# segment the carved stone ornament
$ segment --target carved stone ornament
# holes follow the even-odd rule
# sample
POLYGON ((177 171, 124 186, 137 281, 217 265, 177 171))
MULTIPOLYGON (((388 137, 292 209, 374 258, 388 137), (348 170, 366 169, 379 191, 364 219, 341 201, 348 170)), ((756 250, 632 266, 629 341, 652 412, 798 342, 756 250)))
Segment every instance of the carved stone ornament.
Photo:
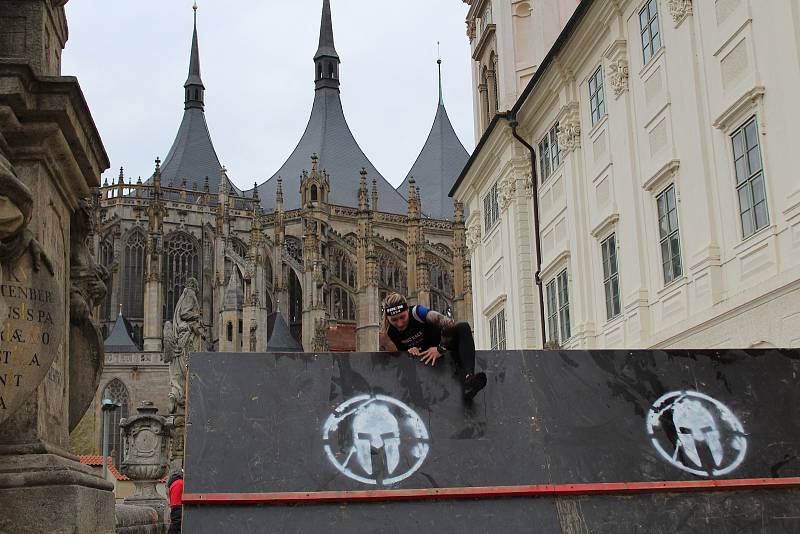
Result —
POLYGON ((164 417, 157 415, 157 409, 152 401, 143 401, 137 410, 140 414, 122 420, 120 424, 123 440, 123 460, 120 466, 122 473, 135 481, 157 481, 166 474, 168 463, 168 440, 169 432, 164 417))
POLYGON ((608 83, 614 91, 614 95, 618 97, 628 90, 629 72, 628 62, 623 58, 619 58, 610 63, 607 72, 608 83))
POLYGON ((186 384, 186 372, 189 352, 198 352, 202 349, 205 333, 201 320, 201 309, 197 294, 199 287, 196 278, 189 278, 185 287, 176 305, 172 321, 165 321, 164 326, 164 345, 163 358, 164 362, 169 364, 170 383, 169 404, 169 410, 171 414, 183 413, 185 404, 186 384))
POLYGON ((479 218, 476 217, 469 225, 466 230, 466 245, 469 250, 474 250, 481 242, 481 224, 479 218))
POLYGON ((30 190, 18 179, 5 157, 0 152, 0 365, 4 379, 0 384, 0 423, 12 414, 41 383, 55 359, 64 353, 63 336, 65 317, 63 298, 63 280, 59 280, 48 257, 27 227, 32 217, 33 201, 30 190))
POLYGON ((104 351, 103 338, 96 319, 91 312, 101 303, 107 292, 106 283, 109 277, 108 269, 96 262, 91 252, 89 244, 93 230, 94 217, 91 210, 91 204, 82 198, 72 216, 70 227, 70 339, 69 350, 70 358, 69 377, 70 391, 69 428, 73 429, 81 419, 91 403, 100 381, 104 362, 104 351))
POLYGON ((311 350, 314 352, 325 352, 329 350, 327 337, 328 323, 324 318, 316 318, 314 325, 314 333, 311 344, 312 345, 311 350))
POLYGON ((557 135, 559 145, 563 150, 565 154, 568 154, 580 146, 580 140, 581 130, 580 123, 576 120, 572 120, 560 124, 557 135))
POLYGON ((676 27, 687 17, 693 14, 693 7, 692 0, 667 0, 667 5, 676 27))
POLYGON ((160 479, 166 474, 168 465, 169 429, 165 418, 157 415, 157 409, 152 401, 142 401, 137 415, 120 421, 123 443, 123 459, 119 469, 134 482, 134 494, 126 499, 126 503, 153 506, 163 510, 167 502, 158 494, 156 487, 160 479))
POLYGON ((512 177, 508 177, 501 181, 498 188, 498 202, 501 210, 507 209, 513 201, 516 190, 516 180, 512 177))

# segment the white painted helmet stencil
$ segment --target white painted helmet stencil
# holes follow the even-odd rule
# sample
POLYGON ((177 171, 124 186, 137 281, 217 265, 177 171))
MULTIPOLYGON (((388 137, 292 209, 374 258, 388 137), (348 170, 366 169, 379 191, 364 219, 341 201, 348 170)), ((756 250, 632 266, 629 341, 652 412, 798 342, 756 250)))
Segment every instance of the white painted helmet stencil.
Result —
POLYGON ((664 395, 654 402, 647 417, 646 430, 654 447, 663 459, 678 468, 699 476, 723 476, 735 471, 744 460, 747 449, 747 438, 742 424, 733 412, 723 403, 703 393, 692 391, 675 391, 664 395), (710 454, 710 458, 701 454, 701 447, 705 447, 710 454))
POLYGON ((395 484, 411 476, 424 462, 430 447, 427 429, 418 414, 403 402, 385 395, 359 395, 342 403, 327 417, 322 430, 323 448, 328 459, 337 470, 349 478, 367 484, 385 486, 395 484))

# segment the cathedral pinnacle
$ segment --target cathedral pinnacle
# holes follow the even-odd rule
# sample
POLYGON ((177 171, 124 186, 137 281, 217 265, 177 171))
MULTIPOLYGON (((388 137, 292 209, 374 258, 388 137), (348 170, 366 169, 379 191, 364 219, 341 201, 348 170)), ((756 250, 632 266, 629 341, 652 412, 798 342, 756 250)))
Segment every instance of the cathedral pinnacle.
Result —
POLYGON ((194 14, 194 26, 192 42, 188 77, 184 85, 185 91, 185 109, 194 108, 198 108, 202 110, 204 106, 204 86, 201 79, 200 70, 199 49, 197 31, 197 6, 195 2, 193 6, 194 14))
POLYGON ((315 86, 317 90, 324 88, 332 88, 338 90, 339 84, 339 68, 340 60, 335 48, 332 23, 330 0, 323 0, 323 5, 318 48, 314 56, 315 70, 315 86))
POLYGON ((439 51, 438 56, 437 62, 438 68, 439 95, 439 106, 444 104, 443 100, 442 79, 442 72, 441 68, 442 62, 440 51, 440 44, 437 40, 437 50, 439 51))

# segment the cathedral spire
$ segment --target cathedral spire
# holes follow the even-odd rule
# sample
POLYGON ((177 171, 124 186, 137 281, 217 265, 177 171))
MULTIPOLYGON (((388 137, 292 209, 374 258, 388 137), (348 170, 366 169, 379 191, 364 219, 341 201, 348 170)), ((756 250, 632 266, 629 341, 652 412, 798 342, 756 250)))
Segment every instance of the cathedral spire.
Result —
POLYGON ((440 48, 440 44, 441 43, 437 42, 438 57, 437 61, 438 69, 439 95, 439 104, 440 106, 444 105, 443 99, 442 80, 442 72, 441 68, 442 62, 439 46, 440 48))
POLYGON ((188 76, 184 85, 185 91, 185 109, 196 108, 203 109, 204 105, 204 86, 201 79, 200 72, 200 66, 197 30, 197 4, 193 4, 194 16, 194 27, 191 50, 188 76))
POLYGON ((323 4, 318 48, 314 56, 315 70, 315 88, 318 90, 324 88, 332 88, 338 90, 339 84, 339 69, 340 59, 335 49, 331 13, 330 0, 323 0, 323 4))

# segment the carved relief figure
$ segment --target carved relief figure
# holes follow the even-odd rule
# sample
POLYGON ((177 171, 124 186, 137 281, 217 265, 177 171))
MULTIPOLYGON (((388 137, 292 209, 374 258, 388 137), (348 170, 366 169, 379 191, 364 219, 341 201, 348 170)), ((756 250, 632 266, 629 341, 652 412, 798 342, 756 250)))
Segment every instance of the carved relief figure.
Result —
POLYGON ((164 361, 169 364, 170 380, 169 409, 171 414, 182 413, 185 405, 186 372, 189 353, 201 350, 205 339, 205 334, 201 319, 201 310, 197 294, 199 287, 197 280, 192 277, 187 280, 187 284, 176 305, 172 322, 168 321, 164 322, 164 361))
POLYGON ((41 266, 45 266, 50 273, 54 273, 51 263, 27 227, 31 219, 33 207, 32 195, 28 187, 17 178, 13 172, 10 163, 0 153, 0 261, 7 265, 12 264, 26 252, 31 253, 34 271, 39 271, 41 266))

